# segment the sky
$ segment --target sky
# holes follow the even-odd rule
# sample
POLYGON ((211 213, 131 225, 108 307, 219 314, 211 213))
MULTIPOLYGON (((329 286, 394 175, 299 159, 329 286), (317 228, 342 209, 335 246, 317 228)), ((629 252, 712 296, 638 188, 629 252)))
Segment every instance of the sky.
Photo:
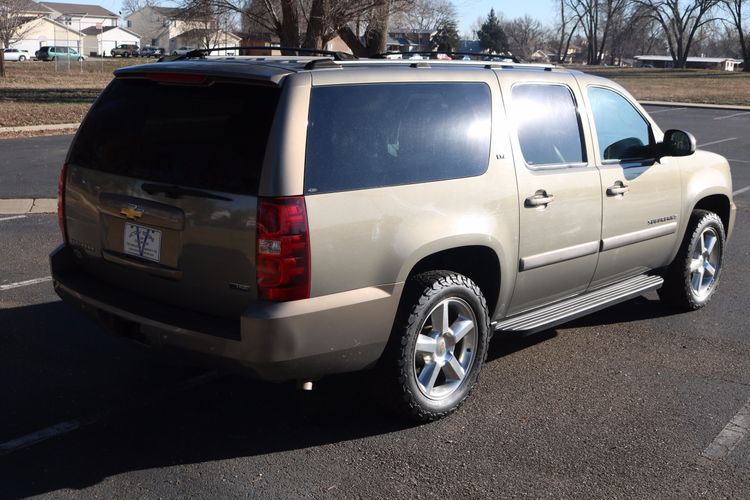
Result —
POLYGON ((480 0, 452 0, 459 14, 459 31, 462 36, 469 36, 471 25, 475 23, 478 17, 485 19, 491 8, 495 8, 496 16, 502 14, 508 20, 523 16, 527 14, 545 24, 553 24, 556 18, 555 0, 526 0, 518 1, 506 0, 502 1, 480 0))
MULTIPOLYGON (((502 13, 506 19, 511 19, 528 14, 546 24, 551 24, 556 20, 555 0, 524 0, 520 1, 504 0, 452 0, 459 15, 459 31, 462 36, 469 36, 471 26, 479 16, 485 19, 491 8, 495 9, 496 13, 502 13)), ((77 0, 76 3, 100 5, 115 13, 122 9, 122 0, 77 0)), ((76 0, 65 0, 69 2, 76 0)))

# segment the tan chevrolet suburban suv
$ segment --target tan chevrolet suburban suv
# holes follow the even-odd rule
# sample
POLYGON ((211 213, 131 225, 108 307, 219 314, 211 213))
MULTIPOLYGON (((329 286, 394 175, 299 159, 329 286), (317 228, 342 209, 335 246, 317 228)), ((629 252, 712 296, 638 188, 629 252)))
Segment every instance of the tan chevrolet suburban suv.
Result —
POLYGON ((556 67, 474 61, 337 60, 329 56, 289 57, 199 57, 121 69, 88 114, 76 136, 60 176, 59 220, 64 242, 50 256, 55 289, 62 298, 94 315, 113 332, 145 343, 206 354, 230 362, 265 380, 307 382, 329 374, 376 368, 396 408, 425 421, 455 411, 476 383, 492 333, 529 334, 656 289, 667 303, 686 309, 702 308, 716 291, 724 248, 735 221, 729 165, 722 156, 695 150, 695 138, 679 130, 663 132, 626 90, 608 80, 556 67))

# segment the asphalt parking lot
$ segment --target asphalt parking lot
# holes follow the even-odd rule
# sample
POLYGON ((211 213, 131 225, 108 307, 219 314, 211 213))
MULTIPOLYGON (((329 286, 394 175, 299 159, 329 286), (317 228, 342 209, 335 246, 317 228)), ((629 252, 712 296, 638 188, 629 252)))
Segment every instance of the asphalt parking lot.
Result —
MULTIPOLYGON (((651 294, 529 338, 495 338, 477 390, 459 412, 435 424, 413 425, 387 414, 369 394, 379 386, 367 373, 320 380, 313 392, 298 392, 291 386, 266 384, 185 364, 102 334, 97 326, 60 302, 48 282, 47 255, 60 239, 53 213, 0 219, 0 499, 38 495, 59 497, 242 497, 273 498, 320 497, 510 497, 747 498, 750 491, 750 439, 742 438, 750 425, 750 295, 750 112, 649 106, 661 128, 682 128, 694 132, 701 147, 730 158, 738 215, 735 232, 727 250, 720 289, 708 308, 687 315, 667 310, 651 294), (728 427, 735 432, 735 440, 726 441, 728 427), (732 442, 732 450, 716 445, 732 442)), ((0 140, 0 198, 55 197, 58 170, 70 137, 0 140)))

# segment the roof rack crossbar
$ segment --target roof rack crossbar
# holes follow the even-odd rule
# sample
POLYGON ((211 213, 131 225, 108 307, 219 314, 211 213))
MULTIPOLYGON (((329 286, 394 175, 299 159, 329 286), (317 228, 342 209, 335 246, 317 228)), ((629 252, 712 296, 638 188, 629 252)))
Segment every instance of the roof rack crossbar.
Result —
POLYGON ((425 50, 423 51, 389 51, 371 56, 374 58, 383 59, 390 55, 412 55, 416 54, 421 55, 428 55, 467 56, 472 56, 484 58, 503 58, 510 59, 515 63, 520 63, 520 61, 513 55, 509 53, 499 54, 480 53, 465 51, 425 50))
POLYGON ((261 50, 289 52, 296 52, 295 55, 306 54, 311 54, 329 56, 335 61, 349 60, 358 59, 354 55, 343 52, 318 49, 291 47, 263 46, 229 46, 227 47, 204 48, 192 50, 183 55, 173 56, 165 56, 159 59, 159 61, 172 61, 203 57, 207 54, 217 51, 238 50, 242 55, 242 51, 249 50, 261 50))

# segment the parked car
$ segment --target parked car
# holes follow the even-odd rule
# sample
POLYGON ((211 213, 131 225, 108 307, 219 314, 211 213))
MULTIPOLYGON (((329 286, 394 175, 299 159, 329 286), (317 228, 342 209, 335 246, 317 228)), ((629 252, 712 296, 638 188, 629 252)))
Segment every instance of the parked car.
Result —
POLYGON ((144 46, 140 51, 140 56, 148 58, 153 57, 158 58, 163 56, 165 52, 163 48, 154 47, 148 46, 144 46))
POLYGON ((40 48, 35 54, 36 58, 43 61, 66 60, 74 60, 83 61, 87 58, 75 49, 71 47, 47 46, 40 48))
POLYGON ((379 394, 401 411, 423 421, 439 418, 458 408, 477 382, 492 334, 527 335, 657 289, 663 302, 686 310, 700 309, 715 295, 735 217, 729 164, 724 157, 696 149, 695 137, 678 129, 663 131, 628 92, 610 80, 552 66, 486 62, 333 60, 326 57, 263 57, 238 61, 207 57, 122 68, 85 117, 60 173, 58 206, 63 243, 50 255, 54 289, 63 299, 95 317, 112 333, 149 345, 199 353, 231 364, 265 380, 298 381, 306 388, 321 376, 373 368, 379 394))
POLYGON ((4 52, 4 61, 17 61, 22 62, 30 58, 28 51, 23 49, 10 48, 6 48, 3 52, 4 52))
POLYGON ((110 50, 111 57, 115 57, 119 56, 122 57, 139 57, 139 50, 138 45, 134 44, 121 44, 110 50))
POLYGON ((178 48, 173 50, 172 53, 173 56, 181 55, 185 55, 195 49, 191 47, 180 47, 178 48))

